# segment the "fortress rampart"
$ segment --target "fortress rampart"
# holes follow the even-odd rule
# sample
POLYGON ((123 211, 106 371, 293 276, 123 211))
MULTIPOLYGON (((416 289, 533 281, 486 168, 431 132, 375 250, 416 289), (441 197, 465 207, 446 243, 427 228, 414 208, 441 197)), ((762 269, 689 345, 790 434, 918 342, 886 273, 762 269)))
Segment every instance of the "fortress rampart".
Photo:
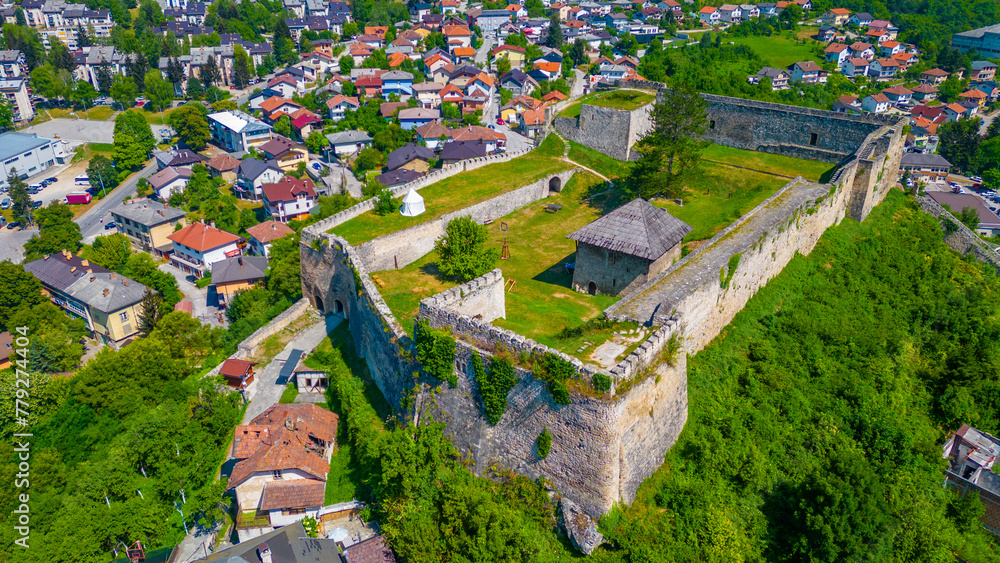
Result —
MULTIPOLYGON (((610 318, 635 320, 650 326, 651 334, 635 351, 608 370, 585 364, 490 322, 506 315, 503 273, 498 270, 420 302, 420 315, 434 326, 450 329, 458 340, 455 366, 458 386, 421 379, 411 342, 386 306, 368 273, 407 264, 426 254, 443 231, 444 218, 352 248, 342 238, 324 233, 333 225, 311 225, 302 236, 303 294, 321 310, 346 314, 353 338, 387 400, 398 410, 412 397, 414 419, 444 421, 454 442, 480 472, 493 463, 533 477, 544 477, 594 517, 607 511, 615 502, 631 502, 641 482, 655 471, 682 430, 687 416, 686 357, 707 345, 760 288, 781 271, 796 253, 808 254, 826 229, 846 218, 862 221, 895 183, 903 146, 902 123, 769 104, 721 99, 714 129, 721 144, 840 162, 828 184, 795 179, 700 248, 650 280, 604 312, 610 318), (469 358, 478 351, 487 364, 497 351, 513 356, 554 353, 575 365, 570 404, 556 404, 544 383, 520 367, 503 416, 496 426, 486 422, 469 358), (540 460, 534 445, 543 428, 553 435, 552 453, 540 460), (593 390, 590 379, 599 372, 612 377, 612 391, 602 395, 593 390), (808 144, 818 123, 841 133, 808 144), (675 355, 664 352, 679 340, 684 349, 675 355), (736 128, 754 129, 740 138, 736 128), (739 127, 727 124, 729 120, 744 120, 739 127)), ((543 184, 536 183, 458 212, 488 222, 547 195, 543 184)), ((642 109, 626 118, 593 111, 588 118, 609 121, 576 133, 610 138, 607 129, 628 127, 624 139, 641 129, 642 109)))

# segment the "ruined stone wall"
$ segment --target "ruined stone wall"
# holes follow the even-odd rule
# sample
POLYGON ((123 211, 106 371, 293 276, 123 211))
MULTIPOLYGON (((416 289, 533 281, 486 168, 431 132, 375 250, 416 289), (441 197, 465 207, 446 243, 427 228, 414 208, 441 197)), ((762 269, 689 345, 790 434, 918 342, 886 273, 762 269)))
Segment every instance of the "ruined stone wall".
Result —
POLYGON ((902 126, 882 128, 867 136, 855 156, 835 174, 831 184, 813 183, 797 178, 686 257, 623 300, 605 310, 608 317, 658 325, 675 316, 681 319, 686 351, 695 353, 709 343, 732 319, 758 290, 779 273, 796 254, 808 254, 828 227, 838 224, 845 216, 862 221, 894 184, 903 143, 902 126), (738 255, 739 261, 733 272, 729 271, 731 260, 738 255))
POLYGON ((940 221, 942 230, 945 234, 944 242, 953 250, 963 255, 970 254, 980 261, 990 265, 1000 274, 1000 254, 995 250, 995 246, 984 241, 973 231, 963 224, 949 212, 929 196, 923 195, 916 198, 918 205, 924 212, 940 221))
POLYGON ((634 111, 628 111, 589 105, 583 105, 579 116, 572 118, 556 116, 552 124, 560 134, 572 141, 594 149, 613 158, 624 161, 634 159, 632 148, 637 139, 639 130, 648 131, 648 125, 641 125, 649 122, 648 114, 652 105, 645 106, 634 111))
POLYGON ((412 374, 418 367, 407 352, 413 343, 385 303, 355 250, 343 238, 325 234, 317 248, 304 244, 300 245, 304 297, 308 298, 316 307, 325 312, 340 312, 347 318, 354 343, 359 355, 367 360, 370 373, 386 400, 395 409, 400 410, 413 383, 412 374), (337 311, 337 303, 343 307, 342 311, 337 311))
POLYGON ((438 306, 458 314, 471 317, 486 323, 489 323, 498 318, 506 318, 504 287, 505 281, 500 269, 496 269, 463 285, 452 288, 434 296, 435 301, 438 306))
POLYGON ((531 184, 471 206, 445 215, 437 219, 390 234, 359 245, 356 250, 370 272, 401 268, 421 258, 433 250, 435 241, 444 235, 448 222, 457 217, 470 216, 477 222, 482 223, 495 220, 527 205, 548 197, 550 183, 557 178, 561 188, 576 173, 576 169, 544 177, 531 184))

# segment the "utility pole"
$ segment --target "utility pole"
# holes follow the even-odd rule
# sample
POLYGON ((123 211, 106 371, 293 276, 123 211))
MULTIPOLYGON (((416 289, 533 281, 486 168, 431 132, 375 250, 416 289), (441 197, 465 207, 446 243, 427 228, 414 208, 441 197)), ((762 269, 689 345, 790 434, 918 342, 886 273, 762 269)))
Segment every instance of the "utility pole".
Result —
POLYGON ((182 519, 182 523, 185 531, 185 535, 188 535, 188 529, 186 525, 186 521, 184 519, 184 515, 181 508, 179 504, 175 502, 175 510, 177 510, 180 514, 182 519))

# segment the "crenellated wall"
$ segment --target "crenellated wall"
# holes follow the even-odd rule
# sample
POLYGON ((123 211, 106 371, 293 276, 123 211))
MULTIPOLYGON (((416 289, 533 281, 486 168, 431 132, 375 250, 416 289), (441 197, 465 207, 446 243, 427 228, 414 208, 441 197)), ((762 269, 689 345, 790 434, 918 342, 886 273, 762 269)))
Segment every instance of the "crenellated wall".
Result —
MULTIPOLYGON (((712 340, 768 281, 778 274, 797 253, 808 254, 826 229, 846 218, 863 220, 894 184, 903 147, 902 122, 707 96, 716 122, 710 133, 721 144, 840 163, 828 184, 795 179, 697 250, 650 279, 604 312, 610 318, 629 319, 652 325, 652 333, 635 351, 608 370, 589 365, 490 322, 505 315, 504 277, 500 269, 422 301, 419 315, 436 327, 447 328, 457 337, 457 387, 420 378, 410 341, 382 299, 368 272, 403 266, 430 252, 448 219, 443 218, 351 248, 343 239, 325 233, 343 218, 308 227, 302 237, 303 292, 318 309, 347 315, 357 348, 365 356, 379 388, 394 407, 401 410, 412 392, 416 420, 442 420, 459 450, 468 454, 479 472, 494 464, 534 477, 544 477, 594 517, 618 502, 631 502, 641 482, 655 471, 682 430, 687 417, 686 353, 695 353, 712 340), (502 419, 494 426, 485 421, 478 385, 468 359, 477 351, 487 363, 498 350, 515 358, 532 354, 556 354, 576 367, 569 405, 555 404, 546 384, 521 367, 502 419), (543 461, 537 457, 536 440, 544 428, 553 435, 552 453, 543 461), (598 373, 610 376, 613 388, 603 395, 592 389, 592 378, 598 373)), ((631 147, 644 124, 642 113, 585 108, 584 125, 564 136, 596 143, 625 159, 633 158, 631 147)), ((480 221, 495 220, 546 195, 546 179, 451 215, 468 214, 480 221)), ((652 83, 632 83, 625 86, 650 88, 652 83)))

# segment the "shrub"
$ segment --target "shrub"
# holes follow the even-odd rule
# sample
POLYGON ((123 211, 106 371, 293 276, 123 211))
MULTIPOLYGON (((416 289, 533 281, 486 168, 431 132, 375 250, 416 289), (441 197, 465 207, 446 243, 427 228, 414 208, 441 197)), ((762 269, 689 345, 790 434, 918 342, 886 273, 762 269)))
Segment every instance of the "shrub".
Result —
POLYGON ((537 439, 537 447, 539 458, 544 459, 548 456, 551 450, 552 436, 546 429, 544 429, 539 435, 537 439))
POLYGON ((487 421, 492 425, 498 424, 504 413, 507 405, 507 397, 510 390, 517 382, 516 373, 513 365, 509 360, 501 358, 494 358, 490 364, 490 368, 488 372, 484 369, 481 357, 476 352, 472 359, 473 367, 479 386, 487 421))
POLYGON ((391 214, 399 207, 399 202, 392 197, 392 192, 388 189, 383 189, 378 193, 374 211, 378 216, 385 216, 391 214))
POLYGON ((426 320, 421 320, 416 323, 415 346, 418 360, 428 374, 442 381, 446 381, 454 387, 457 387, 457 377, 454 372, 454 364, 456 345, 455 339, 445 332, 433 329, 426 320))
POLYGON ((607 375, 598 373, 593 376, 592 380, 592 384, 595 389, 602 392, 606 392, 610 390, 612 385, 611 378, 607 375))
POLYGON ((489 235, 486 227, 475 222, 471 217, 464 216, 452 220, 447 224, 445 236, 438 239, 434 245, 440 256, 439 268, 445 276, 456 277, 467 282, 492 270, 500 256, 500 249, 488 247, 489 235))
POLYGON ((571 363, 552 353, 547 353, 535 360, 534 373, 537 378, 547 383, 549 391, 556 403, 561 404, 569 404, 571 399, 564 380, 576 377, 576 369, 571 363))

